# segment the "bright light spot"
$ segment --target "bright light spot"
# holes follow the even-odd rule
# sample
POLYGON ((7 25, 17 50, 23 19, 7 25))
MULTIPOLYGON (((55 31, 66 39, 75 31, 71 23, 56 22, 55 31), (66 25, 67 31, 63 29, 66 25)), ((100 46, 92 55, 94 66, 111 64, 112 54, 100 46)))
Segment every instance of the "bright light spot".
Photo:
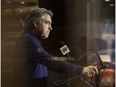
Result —
POLYGON ((24 10, 19 10, 20 13, 24 12, 22 11, 24 10))
POLYGON ((104 1, 109 2, 111 0, 106 0, 104 1))
POLYGON ((21 4, 25 4, 25 2, 23 1, 20 2, 21 4))

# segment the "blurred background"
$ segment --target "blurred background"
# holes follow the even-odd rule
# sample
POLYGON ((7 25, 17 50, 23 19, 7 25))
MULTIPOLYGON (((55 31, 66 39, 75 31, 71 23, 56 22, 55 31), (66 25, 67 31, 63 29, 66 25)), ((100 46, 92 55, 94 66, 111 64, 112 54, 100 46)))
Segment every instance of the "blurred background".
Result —
MULTIPOLYGON (((101 70, 100 73, 103 76, 100 76, 100 87, 114 87, 115 85, 115 77, 114 79, 115 70, 114 65, 115 67, 115 0, 1 0, 1 87, 12 87, 12 82, 13 84, 12 77, 12 61, 13 47, 17 39, 21 34, 23 30, 24 26, 24 18, 30 9, 37 7, 44 7, 53 11, 54 13, 53 21, 52 26, 53 26, 53 30, 51 33, 49 38, 44 41, 44 46, 47 50, 50 53, 62 55, 59 50, 58 46, 58 42, 60 41, 64 41, 67 45, 71 51, 70 55, 77 58, 81 57, 88 49, 93 49, 97 50, 104 64, 108 66, 105 70, 101 70)), ((81 63, 82 65, 86 65, 90 63, 91 59, 92 58, 88 55, 84 58, 83 58, 81 63)), ((59 81, 60 75, 56 73, 50 72, 50 76, 51 74, 53 78, 54 76, 52 75, 55 75, 55 79, 59 81)), ((77 82, 73 84, 77 85, 75 86, 70 85, 70 87, 75 87, 80 85, 77 82)), ((90 79, 91 84, 96 84, 93 82, 95 81, 90 79)), ((95 58, 94 63, 96 60, 95 58)), ((49 80, 52 81, 54 80, 49 80)), ((82 86, 85 87, 87 86, 82 86)))

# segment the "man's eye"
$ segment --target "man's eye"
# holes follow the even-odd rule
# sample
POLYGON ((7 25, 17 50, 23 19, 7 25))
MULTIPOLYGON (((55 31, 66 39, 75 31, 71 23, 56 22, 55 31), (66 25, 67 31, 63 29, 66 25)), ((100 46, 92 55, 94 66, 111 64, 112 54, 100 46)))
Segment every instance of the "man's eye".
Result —
POLYGON ((45 21, 46 24, 50 24, 50 22, 49 21, 45 21))

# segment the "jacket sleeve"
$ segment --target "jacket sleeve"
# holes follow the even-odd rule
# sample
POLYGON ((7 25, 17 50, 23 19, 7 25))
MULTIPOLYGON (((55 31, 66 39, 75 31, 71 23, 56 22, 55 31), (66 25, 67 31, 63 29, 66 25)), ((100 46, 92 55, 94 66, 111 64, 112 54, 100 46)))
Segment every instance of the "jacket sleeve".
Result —
MULTIPOLYGON (((67 75, 69 76, 70 75, 81 75, 82 74, 83 66, 79 65, 78 65, 64 61, 60 60, 54 60, 56 61, 50 59, 52 58, 56 58, 54 57, 53 56, 49 54, 48 56, 44 56, 42 52, 40 54, 37 50, 35 53, 36 53, 37 62, 38 62, 46 66, 47 66, 48 69, 52 71, 67 75)), ((60 59, 61 58, 63 57, 56 57, 60 59)))
MULTIPOLYGON (((38 63, 39 63, 46 66, 49 70, 63 74, 68 75, 74 74, 77 75, 81 75, 82 73, 83 67, 80 65, 78 65, 64 61, 59 61, 61 60, 53 61, 49 59, 52 57, 54 57, 45 50, 44 49, 39 41, 33 40, 31 38, 31 41, 29 41, 31 44, 31 46, 29 46, 27 51, 32 55, 30 56, 34 56, 30 58, 34 58, 32 60, 37 62, 38 63)), ((28 44, 30 43, 26 43, 28 44)))

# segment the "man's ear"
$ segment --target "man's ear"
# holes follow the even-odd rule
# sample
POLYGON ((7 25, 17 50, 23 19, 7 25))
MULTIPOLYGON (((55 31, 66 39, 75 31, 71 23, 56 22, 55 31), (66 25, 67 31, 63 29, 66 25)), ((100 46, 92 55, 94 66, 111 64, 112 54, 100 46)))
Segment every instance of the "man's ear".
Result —
POLYGON ((34 23, 35 28, 37 28, 37 24, 35 20, 34 23))

